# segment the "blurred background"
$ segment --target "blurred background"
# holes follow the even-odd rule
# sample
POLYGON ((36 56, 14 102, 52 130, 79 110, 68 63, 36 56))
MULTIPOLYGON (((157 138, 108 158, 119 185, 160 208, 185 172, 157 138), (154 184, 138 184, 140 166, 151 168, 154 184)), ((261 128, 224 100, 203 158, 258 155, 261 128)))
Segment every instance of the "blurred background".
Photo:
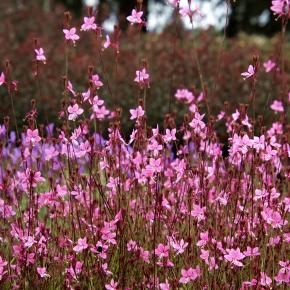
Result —
MULTIPOLYGON (((192 49, 193 42, 197 50, 208 93, 212 113, 216 114, 223 109, 224 101, 229 101, 231 111, 241 102, 245 103, 249 101, 250 88, 248 82, 243 81, 240 75, 252 61, 253 55, 258 55, 261 63, 270 59, 279 65, 281 48, 281 21, 277 20, 270 10, 271 0, 238 0, 234 1, 218 0, 191 1, 200 7, 203 17, 194 19, 194 32, 188 20, 182 20, 165 0, 143 0, 143 6, 147 27, 142 36, 127 23, 126 18, 136 6, 135 0, 0 0, 0 56, 1 62, 0 71, 4 71, 4 61, 9 58, 12 66, 12 77, 20 82, 14 101, 19 126, 30 109, 30 99, 36 99, 40 123, 58 122, 58 113, 61 108, 63 85, 62 77, 65 73, 65 49, 63 32, 64 22, 63 13, 68 9, 72 15, 72 25, 79 28, 87 11, 86 5, 93 5, 96 22, 109 34, 113 33, 114 25, 118 24, 121 30, 120 45, 120 55, 116 57, 114 51, 109 49, 104 52, 100 59, 100 48, 95 36, 89 33, 79 33, 81 38, 76 47, 70 50, 69 59, 69 77, 78 93, 87 90, 87 70, 89 65, 93 66, 107 86, 100 91, 100 95, 112 110, 119 106, 123 108, 123 117, 126 133, 132 129, 126 120, 130 108, 135 107, 138 102, 139 88, 134 83, 135 72, 140 66, 140 60, 145 59, 151 79, 147 100, 148 120, 152 125, 158 123, 162 125, 162 121, 169 108, 168 103, 178 88, 189 88, 196 94, 200 93, 201 87, 192 49), (39 45, 44 49, 47 59, 47 65, 41 65, 38 81, 34 76, 34 38, 39 38, 39 45)), ((261 69, 260 80, 257 86, 257 101, 258 113, 264 116, 266 120, 270 120, 269 105, 275 99, 282 98, 281 83, 281 75, 274 73, 267 74, 261 69)), ((6 91, 2 86, 0 90, 1 105, 0 110, 0 123, 6 115, 11 115, 11 103, 6 91)), ((289 85, 289 69, 290 49, 288 33, 284 50, 286 54, 286 77, 289 85)), ((183 107, 173 102, 171 110, 176 113, 177 120, 181 120, 183 107)), ((181 6, 187 6, 187 0, 181 0, 181 6)))

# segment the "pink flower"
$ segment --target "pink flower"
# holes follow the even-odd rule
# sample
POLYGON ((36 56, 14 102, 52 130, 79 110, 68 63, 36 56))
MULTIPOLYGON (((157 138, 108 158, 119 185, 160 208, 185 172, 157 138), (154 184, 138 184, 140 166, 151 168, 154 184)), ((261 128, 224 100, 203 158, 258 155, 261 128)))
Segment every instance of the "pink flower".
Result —
POLYGON ((131 21, 131 24, 141 24, 143 22, 141 16, 142 18, 143 12, 144 11, 140 11, 138 12, 137 10, 133 9, 131 15, 127 17, 127 19, 130 23, 131 21))
POLYGON ((166 130, 166 135, 163 136, 164 142, 168 143, 172 141, 175 141, 176 139, 176 135, 175 137, 176 131, 176 129, 171 129, 173 130, 167 129, 166 130))
POLYGON ((68 80, 67 85, 67 90, 73 94, 75 97, 77 95, 73 88, 73 87, 72 83, 68 80))
POLYGON ((45 57, 43 48, 38 48, 40 49, 35 49, 36 56, 36 60, 40 62, 43 62, 45 65, 46 61, 46 57, 45 57))
POLYGON ((274 13, 275 14, 281 16, 286 16, 290 17, 290 4, 289 0, 273 0, 272 3, 271 9, 274 13))
POLYGON ((29 248, 33 246, 33 244, 37 243, 36 242, 34 238, 34 236, 28 236, 26 239, 26 241, 24 245, 25 247, 29 248))
POLYGON ((248 246, 247 245, 247 250, 242 253, 247 257, 259 256, 260 254, 259 249, 258 247, 252 248, 248 246))
POLYGON ((130 119, 132 120, 137 119, 140 117, 144 116, 145 112, 142 108, 143 107, 139 106, 135 109, 131 109, 130 111, 131 117, 130 119))
POLYGON ((239 261, 242 260, 245 258, 245 255, 241 252, 239 248, 235 249, 237 250, 233 249, 226 249, 226 250, 228 254, 224 255, 225 259, 230 262, 237 266, 242 267, 243 267, 243 264, 239 261))
POLYGON ((263 66, 264 66, 266 73, 269 73, 272 69, 276 67, 276 63, 271 60, 266 61, 268 62, 264 62, 263 66))
POLYGON ((139 71, 138 69, 136 72, 136 76, 134 80, 136 82, 142 85, 147 84, 148 84, 149 79, 149 75, 144 67, 143 69, 139 71))
POLYGON ((69 116, 68 119, 71 120, 75 121, 79 115, 81 115, 84 111, 83 109, 78 106, 78 104, 74 104, 73 106, 69 106, 68 109, 69 116))
POLYGON ((290 283, 290 265, 289 260, 287 261, 279 261, 279 264, 281 268, 278 273, 275 277, 275 280, 278 284, 279 285, 282 283, 290 283))
POLYGON ((0 76, 0 86, 2 86, 5 82, 5 76, 3 72, 2 72, 0 76))
POLYGON ((201 208, 199 205, 193 205, 193 208, 191 212, 191 216, 197 218, 197 219, 199 222, 203 220, 205 220, 205 212, 206 208, 204 207, 201 208))
POLYGON ((260 274, 261 276, 260 281, 260 285, 264 286, 268 286, 269 287, 272 283, 272 279, 265 274, 267 273, 261 272, 260 274))
POLYGON ((182 101, 184 101, 182 100, 189 102, 187 103, 191 103, 195 98, 193 94, 189 90, 185 89, 177 89, 175 96, 176 99, 182 101))
POLYGON ((100 78, 98 74, 94 74, 96 75, 92 75, 91 79, 95 86, 98 88, 103 86, 103 84, 100 80, 100 78))
POLYGON ((270 107, 273 111, 278 112, 284 112, 284 110, 283 103, 281 101, 275 100, 274 100, 270 107))
POLYGON ((170 286, 167 279, 166 279, 165 283, 160 283, 159 286, 160 290, 170 290, 170 286))
POLYGON ((106 35, 106 40, 103 45, 103 48, 106 49, 110 47, 111 46, 111 42, 110 37, 109 35, 106 35))
POLYGON ((185 250, 188 245, 187 241, 186 243, 182 238, 179 242, 176 242, 172 241, 171 245, 174 249, 176 251, 176 255, 178 255, 184 253, 185 250))
POLYGON ((97 26, 95 22, 95 17, 93 16, 91 17, 84 17, 84 22, 81 27, 81 31, 96 30, 97 26))
POLYGON ((26 135, 26 143, 32 143, 30 144, 34 145, 41 141, 41 137, 39 136, 38 129, 33 130, 29 129, 28 128, 26 135))
POLYGON ((106 284, 105 287, 107 290, 117 290, 118 282, 115 282, 114 279, 111 279, 110 284, 106 284))
POLYGON ((191 268, 187 269, 189 270, 182 269, 181 272, 182 277, 180 278, 179 283, 184 284, 186 284, 197 279, 200 275, 201 274, 199 265, 195 269, 191 268))
POLYGON ((190 7, 185 7, 180 9, 179 12, 180 15, 186 17, 184 16, 188 16, 191 22, 192 22, 193 17, 196 13, 197 14, 200 16, 202 16, 202 15, 198 7, 197 6, 193 9, 188 8, 190 7))
POLYGON ((156 255, 157 255, 159 259, 166 258, 169 256, 169 247, 160 243, 157 248, 156 248, 154 252, 155 254, 156 255))
POLYGON ((79 237, 77 244, 73 249, 74 251, 78 253, 83 251, 83 250, 88 248, 87 239, 86 237, 82 239, 80 238, 79 237))
POLYGON ((244 72, 240 75, 243 76, 244 80, 246 80, 246 79, 254 76, 255 72, 255 67, 254 69, 253 65, 249 65, 248 70, 247 72, 244 72))
POLYGON ((37 267, 37 271, 41 278, 50 277, 50 275, 46 273, 46 268, 44 267, 37 267))
POLYGON ((75 45, 75 43, 78 39, 79 40, 80 37, 76 34, 76 28, 74 27, 70 29, 63 29, 63 31, 65 35, 65 39, 69 41, 71 40, 75 45))

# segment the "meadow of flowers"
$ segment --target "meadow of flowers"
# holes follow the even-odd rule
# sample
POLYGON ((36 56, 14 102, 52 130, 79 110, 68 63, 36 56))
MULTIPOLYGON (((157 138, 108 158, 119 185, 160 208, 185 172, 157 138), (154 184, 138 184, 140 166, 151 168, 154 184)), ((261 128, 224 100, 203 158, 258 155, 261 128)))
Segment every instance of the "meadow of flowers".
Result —
MULTIPOLYGON (((99 55, 110 49, 116 59, 121 52, 119 42, 120 34, 117 27, 112 35, 102 35, 102 28, 95 23, 94 11, 90 8, 80 28, 72 26, 70 14, 66 12, 63 31, 65 50, 65 75, 62 80, 64 98, 58 114, 61 126, 56 127, 52 121, 46 125, 39 124, 37 107, 43 105, 31 100, 31 109, 23 119, 23 128, 18 128, 14 107, 17 100, 15 96, 20 80, 14 80, 10 62, 6 61, 0 77, 0 88, 10 100, 14 114, 0 125, 0 226, 0 289, 162 289, 288 289, 290 280, 289 244, 290 240, 289 223, 290 200, 289 193, 290 166, 289 124, 287 112, 290 101, 289 81, 285 69, 284 45, 286 28, 290 13, 289 0, 274 0, 269 8, 281 23, 281 35, 279 61, 268 60, 261 63, 258 56, 253 57, 247 68, 240 72, 240 77, 250 88, 249 101, 232 112, 226 102, 223 110, 214 116, 205 83, 206 76, 199 61, 199 54, 193 45, 192 51, 201 86, 200 91, 181 87, 172 94, 162 126, 155 125, 152 129, 148 124, 147 113, 150 109, 146 101, 151 82, 150 63, 141 59, 134 78, 128 77, 127 81, 138 88, 135 106, 129 109, 130 118, 126 121, 134 127, 128 139, 122 132, 121 119, 123 111, 119 108, 110 108, 105 102, 102 92, 105 87, 110 91, 110 75, 96 73, 92 65, 83 77, 87 84, 87 89, 79 93, 70 79, 74 64, 70 62, 70 55, 86 33, 93 33, 100 46, 99 55), (272 115, 273 124, 264 124, 263 116, 257 115, 257 86, 264 80, 258 77, 261 73, 274 74, 280 90, 267 109, 272 115), (178 123, 172 110, 173 102, 179 102, 185 112, 182 123, 178 123), (228 141, 220 143, 218 130, 224 129, 228 141), (105 127, 108 133, 102 136, 105 127)), ((37 38, 34 43, 35 63, 34 76, 41 89, 40 75, 50 61, 37 38)), ((188 8, 179 8, 179 0, 170 1, 178 17, 188 17, 193 24, 200 15, 198 8, 190 0, 188 8)), ((143 24, 142 0, 127 18, 141 38, 143 24)))

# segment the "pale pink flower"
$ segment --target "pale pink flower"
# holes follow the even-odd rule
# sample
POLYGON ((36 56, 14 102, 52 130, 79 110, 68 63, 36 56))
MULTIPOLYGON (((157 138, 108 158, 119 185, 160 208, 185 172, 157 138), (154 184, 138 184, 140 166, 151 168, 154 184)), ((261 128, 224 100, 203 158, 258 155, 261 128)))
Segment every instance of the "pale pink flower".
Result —
POLYGON ((132 120, 137 119, 143 116, 144 116, 145 112, 142 108, 143 107, 139 106, 135 109, 130 109, 130 113, 131 115, 130 119, 132 120))
POLYGON ((67 90, 73 94, 75 97, 77 95, 73 88, 73 86, 71 82, 71 81, 68 80, 67 85, 67 90))
POLYGON ((186 17, 184 16, 188 16, 191 22, 192 22, 193 16, 197 14, 200 16, 202 16, 201 12, 197 6, 193 9, 192 9, 188 7, 186 7, 180 8, 179 13, 180 15, 186 17))
POLYGON ((91 79, 95 86, 98 88, 103 86, 103 83, 102 83, 98 74, 94 74, 96 75, 92 75, 91 79))
POLYGON ((273 0, 272 3, 271 9, 274 13, 275 14, 281 16, 286 16, 290 17, 290 1, 288 0, 273 0))
POLYGON ((160 290, 170 290, 170 283, 169 285, 167 278, 164 283, 160 283, 159 286, 160 290))
POLYGON ((188 245, 187 241, 186 243, 182 238, 179 242, 177 240, 176 242, 174 241, 171 242, 171 246, 173 247, 176 252, 176 256, 177 255, 184 253, 185 250, 188 245))
POLYGON ((75 45, 75 43, 78 39, 79 40, 80 37, 76 34, 76 28, 74 27, 70 29, 63 29, 63 31, 65 35, 65 39, 69 41, 71 40, 75 45))
POLYGON ((79 238, 77 244, 73 249, 74 251, 78 253, 83 251, 83 250, 88 248, 87 240, 86 236, 85 238, 81 239, 83 238, 79 238))
POLYGON ((266 73, 269 73, 272 69, 276 67, 276 63, 269 59, 269 60, 263 63, 264 68, 266 73))
POLYGON ((110 47, 111 46, 111 42, 110 37, 109 35, 106 35, 106 40, 103 45, 103 48, 106 49, 110 47))
POLYGON ((37 271, 41 278, 44 278, 48 277, 49 279, 50 275, 48 273, 47 275, 46 268, 45 267, 37 267, 37 271))
POLYGON ((25 247, 29 248, 33 246, 36 242, 34 236, 29 236, 26 238, 26 242, 24 244, 25 247))
POLYGON ((246 80, 248 78, 253 77, 255 73, 255 69, 253 65, 249 65, 248 70, 247 72, 244 72, 240 75, 243 76, 244 80, 246 80))
POLYGON ((136 76, 134 80, 136 82, 142 85, 147 84, 149 80, 149 75, 144 67, 142 70, 137 70, 136 72, 136 76))
POLYGON ((2 72, 0 76, 0 86, 2 86, 5 82, 5 76, 3 72, 2 72))
POLYGON ((200 275, 201 273, 200 268, 198 265, 195 269, 191 268, 187 269, 189 270, 182 269, 181 272, 182 277, 180 278, 179 283, 184 284, 186 284, 197 279, 200 275))
POLYGON ((157 248, 156 248, 154 252, 155 254, 156 255, 157 255, 159 259, 166 258, 169 256, 169 247, 166 245, 164 245, 160 243, 157 248))
POLYGON ((274 100, 270 107, 273 111, 278 112, 284 112, 284 110, 283 103, 281 101, 275 100, 274 100))
POLYGON ((84 17, 84 22, 81 26, 81 31, 96 30, 97 28, 97 26, 95 22, 95 17, 93 16, 91 17, 84 17))
POLYGON ((131 24, 141 24, 143 22, 141 16, 142 18, 143 12, 144 11, 139 11, 139 12, 135 9, 133 9, 131 15, 127 17, 127 19, 130 23, 131 21, 131 24))
POLYGON ((176 141, 176 135, 175 137, 176 131, 175 127, 174 129, 170 130, 171 129, 166 129, 166 134, 163 136, 164 142, 169 143, 172 141, 176 141))
POLYGON ((260 285, 270 287, 270 286, 272 283, 272 279, 268 276, 265 274, 267 273, 261 272, 260 275, 261 276, 260 281, 260 285))
POLYGON ((195 98, 193 94, 193 93, 186 89, 177 89, 176 94, 175 92, 175 97, 177 100, 184 101, 188 101, 186 102, 191 103, 195 98))
POLYGON ((199 222, 203 220, 205 220, 205 213, 206 209, 205 207, 201 207, 198 205, 193 205, 193 208, 191 212, 191 216, 197 218, 197 219, 199 222))
POLYGON ((41 137, 39 135, 38 129, 33 130, 29 129, 28 129, 26 133, 26 143, 32 143, 30 144, 34 145, 40 142, 41 141, 41 137))
POLYGON ((242 253, 247 257, 259 256, 260 254, 259 249, 258 247, 252 248, 248 246, 247 245, 247 250, 242 253))
POLYGON ((46 57, 45 57, 43 48, 38 48, 40 49, 35 49, 36 56, 36 60, 40 62, 43 62, 45 65, 46 61, 46 57))
POLYGON ((78 104, 74 104, 73 106, 69 106, 68 109, 69 116, 68 119, 71 120, 75 121, 76 120, 78 116, 83 115, 81 114, 85 111, 83 109, 78 106, 78 104))
POLYGON ((245 258, 245 255, 241 252, 239 248, 235 249, 226 249, 227 253, 228 254, 224 255, 225 259, 230 262, 237 266, 242 267, 243 267, 243 264, 239 261, 242 260, 245 258))
POLYGON ((106 284, 105 287, 107 290, 117 290, 118 282, 115 282, 114 279, 111 279, 110 284, 106 284))
POLYGON ((290 265, 289 260, 287 261, 279 261, 280 269, 278 273, 274 278, 275 280, 278 284, 279 286, 282 283, 286 283, 284 284, 290 283, 290 265))

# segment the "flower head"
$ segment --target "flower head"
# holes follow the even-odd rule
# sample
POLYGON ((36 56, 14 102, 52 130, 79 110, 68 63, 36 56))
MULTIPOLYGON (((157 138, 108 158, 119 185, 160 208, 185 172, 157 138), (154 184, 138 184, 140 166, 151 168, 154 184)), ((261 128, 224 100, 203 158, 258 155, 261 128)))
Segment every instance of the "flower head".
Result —
POLYGON ((46 61, 46 57, 45 57, 43 48, 38 48, 40 49, 35 49, 36 56, 36 60, 40 62, 43 62, 45 65, 46 61))
POLYGON ((131 24, 141 24, 143 22, 141 16, 142 18, 143 12, 144 11, 139 11, 139 12, 135 9, 133 9, 131 15, 127 17, 127 19, 130 23, 131 21, 131 24))
POLYGON ((80 37, 76 34, 76 28, 74 27, 70 29, 63 29, 63 31, 65 35, 65 39, 69 41, 71 41, 75 44, 76 41, 79 40, 80 37))
POLYGON ((240 75, 243 76, 244 80, 246 80, 248 78, 253 77, 255 73, 255 69, 253 65, 249 65, 248 70, 247 72, 244 72, 240 75))
POLYGON ((96 30, 97 28, 97 26, 95 22, 95 17, 93 16, 91 17, 84 17, 84 22, 81 27, 81 31, 96 30))

